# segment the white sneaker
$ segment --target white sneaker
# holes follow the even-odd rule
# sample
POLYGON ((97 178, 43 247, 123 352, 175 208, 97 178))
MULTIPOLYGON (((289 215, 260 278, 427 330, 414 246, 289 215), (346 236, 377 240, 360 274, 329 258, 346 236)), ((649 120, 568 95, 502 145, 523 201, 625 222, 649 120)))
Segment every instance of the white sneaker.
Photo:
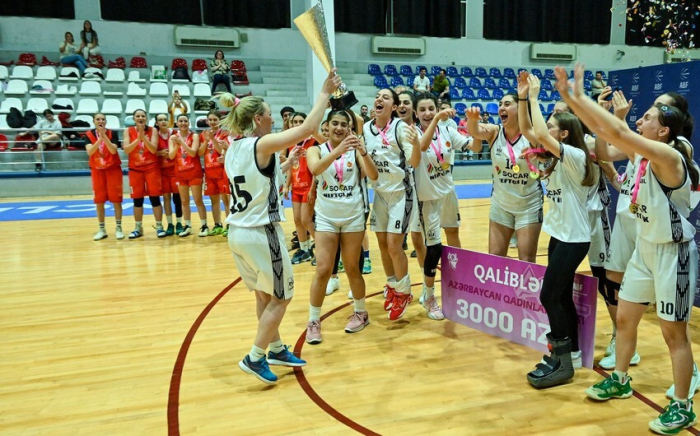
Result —
POLYGON ((105 229, 100 228, 93 238, 94 241, 98 241, 100 240, 108 237, 108 235, 105 229))
POLYGON ((430 319, 437 320, 442 320, 445 318, 443 313, 434 294, 426 298, 425 293, 419 298, 420 303, 426 311, 430 319))
MULTIPOLYGON (((696 364, 694 364, 692 377, 688 394, 688 398, 692 399, 697 390, 700 389, 700 374, 698 368, 696 364)), ((667 390, 666 395, 669 399, 673 399, 675 392, 675 383, 667 390)))
MULTIPOLYGON (((601 359, 597 366, 601 367, 601 368, 610 370, 615 369, 616 354, 614 353, 610 355, 601 359)), ((641 360, 639 355, 636 350, 630 361, 630 365, 634 366, 639 364, 641 360)))
POLYGON ((351 288, 348 292, 348 299, 352 299, 350 300, 354 299, 354 297, 351 288))
POLYGON ((125 238, 125 236, 123 232, 121 227, 117 227, 115 232, 115 236, 117 240, 121 240, 125 238))
POLYGON ((581 369, 582 367, 582 353, 581 351, 577 351, 573 352, 573 350, 571 353, 572 365, 575 370, 581 369))
POLYGON ((331 277, 328 282, 327 284, 326 291, 326 296, 330 295, 339 289, 339 277, 331 277))
POLYGON ((611 340, 609 344, 606 348, 606 350, 604 356, 609 356, 615 353, 616 337, 617 336, 612 336, 611 340))

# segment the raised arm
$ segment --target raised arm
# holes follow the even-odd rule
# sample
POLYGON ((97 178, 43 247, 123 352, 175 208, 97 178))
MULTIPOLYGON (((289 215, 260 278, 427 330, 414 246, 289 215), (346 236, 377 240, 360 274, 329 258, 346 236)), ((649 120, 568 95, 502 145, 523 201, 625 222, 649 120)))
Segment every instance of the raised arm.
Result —
POLYGON ((466 110, 467 120, 467 129, 471 136, 478 140, 486 140, 490 145, 494 142, 498 134, 499 128, 498 126, 490 124, 482 124, 479 122, 481 118, 480 115, 480 109, 477 107, 471 107, 466 110))
POLYGON ((532 120, 532 125, 535 139, 534 143, 541 144, 546 150, 550 152, 558 158, 560 157, 561 150, 559 142, 554 138, 550 134, 539 105, 538 99, 540 88, 540 84, 539 79, 533 75, 528 77, 530 93, 529 99, 531 108, 532 120))
POLYGON ((420 148, 422 152, 427 151, 429 147, 436 130, 439 122, 446 119, 451 118, 455 115, 455 111, 451 108, 450 108, 439 111, 434 117, 429 125, 426 129, 423 135, 420 140, 420 148))
POLYGON ((357 160, 362 171, 370 180, 375 181, 378 179, 378 171, 374 162, 371 157, 366 150, 364 140, 358 137, 360 144, 356 150, 357 155, 359 155, 359 159, 357 160))
POLYGON ((518 82, 518 87, 517 91, 518 95, 518 113, 519 127, 520 131, 531 144, 536 144, 537 142, 528 110, 528 92, 530 92, 530 88, 528 80, 529 74, 525 71, 521 71, 517 78, 518 82))

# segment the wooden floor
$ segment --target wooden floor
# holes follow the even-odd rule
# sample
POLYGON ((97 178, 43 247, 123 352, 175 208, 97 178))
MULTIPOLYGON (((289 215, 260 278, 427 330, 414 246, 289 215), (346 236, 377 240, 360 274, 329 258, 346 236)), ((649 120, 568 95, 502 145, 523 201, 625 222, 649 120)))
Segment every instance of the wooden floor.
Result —
MULTIPOLYGON (((635 435, 648 433, 647 422, 658 414, 653 405, 665 406, 664 390, 671 384, 670 361, 653 314, 646 314, 639 329, 641 365, 632 369, 633 385, 643 397, 598 404, 586 399, 583 390, 603 377, 589 368, 578 371, 572 384, 538 392, 529 386, 524 376, 540 358, 540 353, 450 322, 431 321, 415 301, 401 321, 389 323, 378 295, 367 300, 372 324, 360 333, 349 335, 342 330, 352 308, 347 305, 347 279, 341 277, 341 290, 325 300, 324 313, 332 312, 323 323, 324 342, 316 346, 302 345, 301 354, 309 363, 301 372, 273 366, 281 381, 271 388, 241 372, 236 364, 250 349, 255 330, 254 298, 240 282, 224 237, 157 239, 152 229, 139 241, 115 241, 113 219, 108 219, 109 239, 94 243, 95 219, 0 222, 2 238, 0 344, 0 435, 345 435, 349 434, 454 435, 502 434, 635 435)), ((308 263, 296 267, 296 295, 280 328, 284 341, 294 347, 305 328, 308 315, 308 291, 314 268, 308 263)), ((462 200, 462 241, 466 249, 486 250, 488 200, 462 200)), ((374 273, 366 277, 369 293, 379 293, 384 280, 374 235, 370 235, 374 273)), ((598 306, 597 360, 602 357, 611 329, 603 303, 598 306)), ((410 259, 412 283, 422 280, 417 263, 410 259)), ((546 235, 540 240, 540 262, 545 261, 546 235)), ((695 308, 694 351, 699 351, 695 308)), ((125 217, 125 230, 132 229, 133 218, 125 217)), ((291 235, 291 223, 283 226, 291 235)))

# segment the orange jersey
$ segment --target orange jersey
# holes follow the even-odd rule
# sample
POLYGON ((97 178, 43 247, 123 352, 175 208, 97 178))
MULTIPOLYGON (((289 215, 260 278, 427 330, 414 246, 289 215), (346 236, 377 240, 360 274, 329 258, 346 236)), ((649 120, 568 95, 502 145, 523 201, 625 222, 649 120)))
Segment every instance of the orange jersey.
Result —
MULTIPOLYGON (((184 148, 185 147, 177 147, 176 158, 176 178, 183 179, 202 178, 202 167, 200 158, 198 155, 190 156, 184 148)), ((185 140, 188 146, 192 148, 193 138, 193 134, 191 131, 185 140)), ((179 136, 179 132, 173 134, 179 136)))
POLYGON ((291 171, 292 181, 292 190, 294 191, 301 192, 308 191, 311 187, 313 176, 308 167, 305 152, 310 147, 316 144, 316 139, 310 138, 303 142, 301 146, 304 152, 304 156, 299 157, 298 163, 292 167, 291 171))
MULTIPOLYGON (((168 156, 159 156, 161 172, 168 175, 174 175, 174 172, 176 163, 175 159, 169 159, 168 156)), ((172 133, 168 128, 168 132, 164 135, 158 131, 158 151, 166 150, 167 152, 169 149, 169 139, 172 133)))
MULTIPOLYGON (((159 163, 158 157, 148 149, 144 143, 140 142, 129 154, 129 169, 140 171, 149 171, 158 167, 159 163)), ((138 138, 139 134, 136 127, 129 127, 127 130, 127 137, 128 143, 132 143, 138 138)), ((152 133, 151 127, 147 127, 144 133, 148 138, 152 133)))
MULTIPOLYGON (((91 169, 102 170, 114 167, 121 167, 121 160, 118 153, 112 154, 103 142, 99 144, 96 152, 89 156, 89 165, 91 169)), ((97 141, 97 135, 95 130, 86 132, 86 136, 90 139, 91 144, 95 144, 97 141)), ((113 135, 111 130, 106 130, 106 134, 109 139, 112 140, 113 135)))
MULTIPOLYGON (((222 156, 216 149, 213 142, 206 140, 203 134, 200 137, 200 147, 207 147, 204 156, 204 167, 205 173, 208 178, 223 178, 225 174, 224 169, 224 164, 219 162, 218 159, 222 156)), ((219 141, 224 141, 228 143, 228 132, 219 130, 215 134, 215 138, 219 141)))

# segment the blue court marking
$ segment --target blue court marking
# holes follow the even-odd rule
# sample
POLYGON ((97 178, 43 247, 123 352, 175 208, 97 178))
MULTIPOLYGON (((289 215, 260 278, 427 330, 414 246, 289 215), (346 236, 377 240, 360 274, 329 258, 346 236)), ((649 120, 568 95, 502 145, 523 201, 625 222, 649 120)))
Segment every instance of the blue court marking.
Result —
MULTIPOLYGON (((90 199, 84 200, 55 200, 0 203, 0 222, 75 218, 87 218, 96 217, 95 206, 90 199)), ((489 182, 488 184, 468 184, 455 186, 458 199, 490 198, 492 186, 489 182)), ((130 198, 125 198, 123 204, 123 216, 133 216, 133 203, 130 198)), ((106 216, 112 217, 114 213, 111 203, 105 203, 106 216)), ((147 199, 144 204, 145 214, 151 215, 151 207, 147 199)), ((205 196, 204 201, 208 211, 212 211, 209 198, 205 196)), ((291 200, 284 200, 285 208, 291 208, 291 200)), ((191 202, 192 213, 196 215, 195 202, 191 202)), ((373 193, 370 189, 370 201, 373 197, 373 193)), ((287 215, 292 212, 288 211, 287 215)))

